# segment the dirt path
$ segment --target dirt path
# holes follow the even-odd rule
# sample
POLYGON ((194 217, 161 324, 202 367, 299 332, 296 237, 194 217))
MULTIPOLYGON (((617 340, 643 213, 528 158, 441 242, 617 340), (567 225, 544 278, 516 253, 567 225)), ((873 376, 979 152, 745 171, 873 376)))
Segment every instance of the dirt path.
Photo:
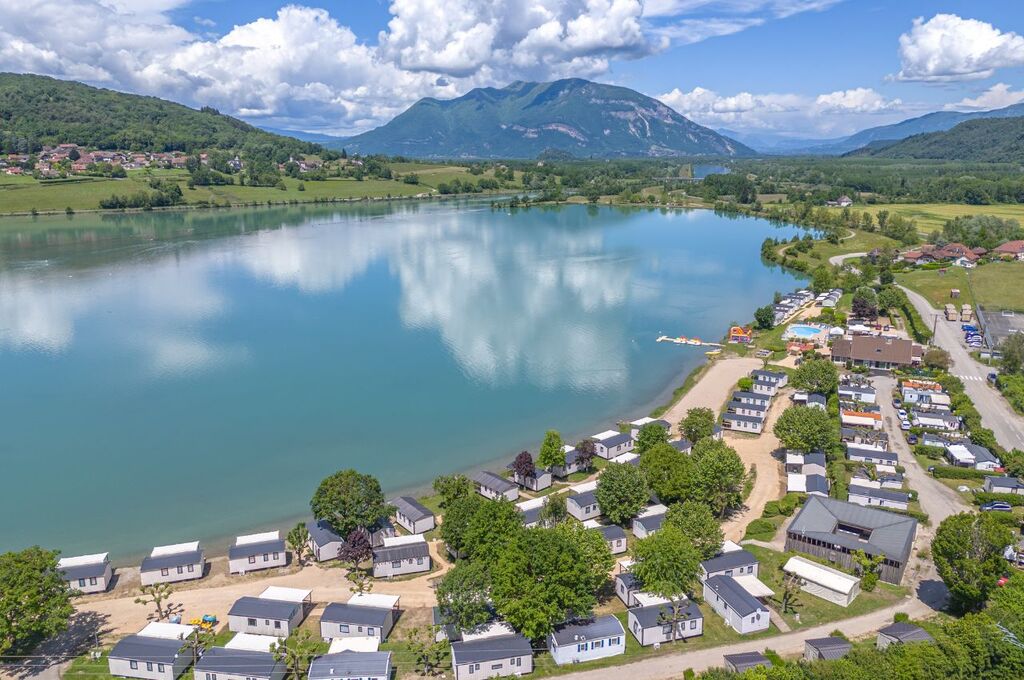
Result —
POLYGON ((691 389, 661 417, 667 421, 675 428, 684 417, 689 409, 697 407, 709 407, 717 413, 735 388, 737 381, 763 365, 761 359, 734 357, 732 358, 716 359, 691 389))
POLYGON ((747 526, 752 520, 760 517, 766 502, 783 497, 785 490, 779 462, 771 454, 782 445, 772 432, 774 424, 780 415, 789 405, 788 391, 782 389, 773 401, 762 434, 756 437, 725 432, 725 441, 737 451, 745 466, 756 465, 756 477, 753 489, 743 509, 733 515, 721 526, 726 539, 737 541, 741 539, 747 526))

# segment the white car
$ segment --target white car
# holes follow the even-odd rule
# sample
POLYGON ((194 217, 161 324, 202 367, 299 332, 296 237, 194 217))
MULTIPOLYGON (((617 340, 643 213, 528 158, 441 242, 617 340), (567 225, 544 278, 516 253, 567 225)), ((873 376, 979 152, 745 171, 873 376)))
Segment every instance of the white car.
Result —
POLYGON ((902 431, 907 431, 911 429, 911 423, 906 420, 902 420, 900 426, 902 431))

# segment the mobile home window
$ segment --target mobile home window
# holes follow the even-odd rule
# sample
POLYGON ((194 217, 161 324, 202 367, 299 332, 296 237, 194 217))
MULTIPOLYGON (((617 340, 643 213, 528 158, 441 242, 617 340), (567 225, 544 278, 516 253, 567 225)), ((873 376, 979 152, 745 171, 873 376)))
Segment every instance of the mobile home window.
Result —
POLYGON ((86 583, 85 579, 83 578, 79 578, 78 581, 80 587, 84 587, 86 583))
POLYGON ((256 562, 256 558, 255 556, 251 556, 248 558, 248 562, 251 564, 255 564, 256 562))
POLYGON ((269 554, 264 554, 263 556, 263 560, 264 562, 268 562, 269 560, 269 554))
POLYGON ((401 561, 399 560, 397 561, 392 561, 392 568, 396 569, 401 567, 401 561))
POLYGON ((339 628, 340 632, 344 633, 348 633, 350 629, 348 624, 339 624, 339 628))
POLYGON ((187 569, 189 573, 193 573, 194 571, 194 565, 190 565, 192 564, 188 565, 187 569))
POLYGON ((273 554, 273 558, 274 560, 278 560, 279 558, 279 552, 274 552, 273 554))
POLYGON ((163 673, 165 671, 165 667, 163 663, 158 663, 157 665, 157 669, 159 673, 163 673))
POLYGON ((281 627, 281 621, 276 620, 275 622, 274 620, 274 628, 276 629, 280 629, 281 627))
POLYGON ((254 618, 248 618, 247 620, 247 624, 252 627, 256 626, 258 621, 254 618))
POLYGON ((134 670, 138 670, 138 662, 134 660, 132 660, 128 663, 130 663, 130 668, 134 670))
POLYGON ((697 620, 696 619, 692 620, 691 619, 689 626, 691 630, 696 629, 697 625, 697 620))
POLYGON ((153 663, 151 662, 146 662, 146 670, 148 671, 152 671, 153 669, 153 663))
POLYGON ((183 574, 184 572, 183 568, 182 566, 178 566, 177 569, 177 573, 179 574, 183 574))
POLYGON ((368 627, 366 632, 368 636, 374 636, 375 634, 375 628, 373 627, 368 627))
POLYGON ((169 575, 169 571, 168 568, 162 568, 161 571, 161 575, 163 576, 167 576, 169 575))
POLYGON ((97 585, 97 578, 95 577, 90 577, 89 582, 90 585, 97 585))

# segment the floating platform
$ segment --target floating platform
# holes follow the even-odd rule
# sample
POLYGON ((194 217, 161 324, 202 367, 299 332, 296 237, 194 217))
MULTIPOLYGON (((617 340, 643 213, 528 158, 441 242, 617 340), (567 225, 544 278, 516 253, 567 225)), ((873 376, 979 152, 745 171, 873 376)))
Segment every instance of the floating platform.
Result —
POLYGON ((698 338, 688 338, 684 336, 672 337, 662 335, 657 338, 657 342, 668 342, 676 344, 697 346, 722 347, 721 343, 705 342, 698 338))

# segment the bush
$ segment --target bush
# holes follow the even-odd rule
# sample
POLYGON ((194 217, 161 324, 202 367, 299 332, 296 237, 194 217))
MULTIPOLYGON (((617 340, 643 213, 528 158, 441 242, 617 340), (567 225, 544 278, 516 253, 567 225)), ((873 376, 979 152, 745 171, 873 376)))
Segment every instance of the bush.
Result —
POLYGON ((773 538, 777 530, 776 524, 766 519, 755 519, 747 526, 744 537, 746 539, 753 539, 767 541, 773 538))
POLYGON ((1002 501, 1016 507, 1024 507, 1024 495, 1007 493, 978 492, 974 494, 974 502, 978 505, 993 501, 1002 501))
POLYGON ((909 622, 909 615, 904 612, 896 612, 893 617, 893 622, 896 623, 905 622, 909 622))
POLYGON ((766 503, 761 517, 769 518, 776 517, 780 515, 779 501, 772 500, 766 503))
POLYGON ((937 466, 932 474, 937 478, 952 479, 975 480, 982 480, 987 476, 991 476, 991 473, 970 468, 965 468, 949 466, 937 466))
POLYGON ((1021 525, 1021 517, 1012 513, 992 512, 987 515, 995 522, 1011 528, 1019 528, 1021 525))
POLYGON ((784 497, 777 502, 779 513, 786 516, 792 516, 798 506, 802 505, 802 499, 800 495, 796 493, 787 493, 784 497))

